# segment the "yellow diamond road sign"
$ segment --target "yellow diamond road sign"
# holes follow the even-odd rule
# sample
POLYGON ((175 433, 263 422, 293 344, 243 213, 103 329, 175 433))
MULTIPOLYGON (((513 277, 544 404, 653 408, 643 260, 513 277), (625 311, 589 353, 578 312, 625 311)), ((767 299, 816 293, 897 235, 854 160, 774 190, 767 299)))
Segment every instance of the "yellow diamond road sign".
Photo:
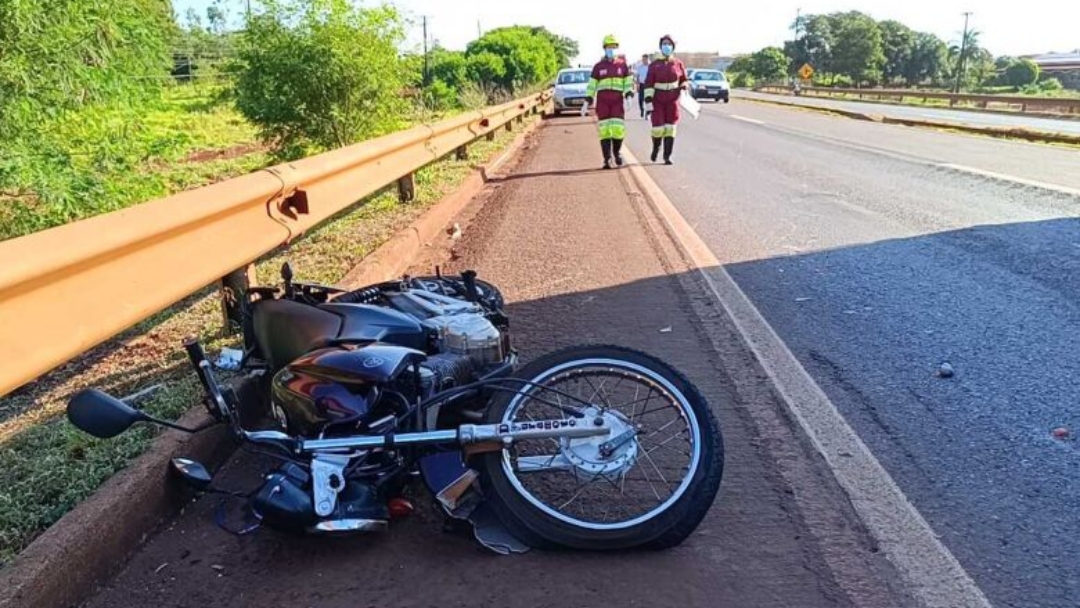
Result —
POLYGON ((808 64, 804 64, 799 70, 798 75, 804 80, 809 80, 814 73, 813 67, 808 64))

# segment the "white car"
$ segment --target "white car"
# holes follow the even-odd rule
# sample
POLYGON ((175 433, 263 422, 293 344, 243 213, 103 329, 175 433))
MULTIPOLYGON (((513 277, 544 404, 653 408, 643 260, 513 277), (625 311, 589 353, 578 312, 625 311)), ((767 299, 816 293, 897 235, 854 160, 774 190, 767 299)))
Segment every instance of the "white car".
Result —
POLYGON ((587 97, 587 88, 591 75, 591 69, 585 68, 567 68, 559 71, 555 82, 554 101, 554 114, 557 115, 564 111, 571 110, 579 111, 587 97))
POLYGON ((727 104, 730 99, 730 86, 723 72, 709 69, 690 69, 687 75, 690 82, 690 92, 694 99, 711 98, 718 102, 722 100, 727 104))

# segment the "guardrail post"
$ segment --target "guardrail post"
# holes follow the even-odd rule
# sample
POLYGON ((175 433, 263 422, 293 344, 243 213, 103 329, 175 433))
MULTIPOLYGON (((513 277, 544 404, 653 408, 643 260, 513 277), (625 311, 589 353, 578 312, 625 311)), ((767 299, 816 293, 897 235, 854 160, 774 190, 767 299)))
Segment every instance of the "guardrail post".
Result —
POLYGON ((512 132, 513 128, 513 121, 507 121, 506 125, 505 123, 505 128, 507 132, 512 132))
POLYGON ((399 196, 399 201, 403 203, 412 202, 415 198, 415 177, 413 173, 409 173, 401 178, 397 181, 399 196))
POLYGON ((467 145, 462 145, 457 148, 455 152, 455 156, 456 160, 468 160, 468 154, 467 145))
POLYGON ((494 130, 488 132, 485 136, 486 140, 489 141, 494 141, 496 137, 494 130))
POLYGON ((249 288, 257 284, 256 269, 254 264, 249 264, 244 267, 230 273, 221 279, 221 288, 220 292, 223 316, 223 327, 224 333, 230 333, 234 330, 243 327, 243 305, 247 301, 249 288))
POLYGON ((516 122, 519 124, 523 124, 524 120, 524 114, 518 114, 516 118, 516 122))

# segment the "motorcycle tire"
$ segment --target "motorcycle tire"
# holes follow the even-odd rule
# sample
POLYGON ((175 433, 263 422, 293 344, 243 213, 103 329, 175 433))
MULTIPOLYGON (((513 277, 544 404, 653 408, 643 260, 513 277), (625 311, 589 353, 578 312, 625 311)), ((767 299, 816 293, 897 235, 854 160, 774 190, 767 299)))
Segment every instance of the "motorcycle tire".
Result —
MULTIPOLYGON (((678 545, 694 531, 711 507, 720 486, 723 470, 724 451, 721 430, 706 400, 688 379, 668 364, 648 354, 618 346, 592 345, 573 347, 551 353, 526 365, 515 373, 516 378, 542 384, 549 378, 558 378, 557 373, 572 373, 575 365, 610 365, 632 374, 638 374, 672 390, 681 398, 682 409, 696 420, 699 441, 690 448, 698 452, 698 467, 682 480, 690 479, 682 493, 643 516, 624 522, 616 527, 606 527, 587 522, 572 522, 564 514, 541 507, 512 471, 510 448, 477 456, 485 497, 510 532, 529 545, 538 548, 567 548, 589 550, 613 550, 634 548, 665 549, 678 545)), ((486 416, 487 423, 509 422, 508 412, 529 388, 497 393, 489 405, 486 416)))

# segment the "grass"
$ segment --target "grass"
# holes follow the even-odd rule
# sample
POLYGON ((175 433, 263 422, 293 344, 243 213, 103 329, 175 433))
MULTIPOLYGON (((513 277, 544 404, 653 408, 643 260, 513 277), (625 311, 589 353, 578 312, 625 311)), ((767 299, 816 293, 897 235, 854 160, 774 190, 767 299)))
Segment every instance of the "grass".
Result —
POLYGON ((4 144, 7 149, 0 163, 0 240, 16 237, 244 173, 266 165, 270 159, 257 138, 256 130, 219 96, 219 88, 203 85, 178 85, 165 88, 160 98, 148 106, 135 107, 122 105, 89 108, 43 126, 33 137, 4 144))
MULTIPOLYGON (((146 449, 156 433, 150 428, 140 428, 113 440, 95 440, 76 430, 61 417, 67 398, 76 390, 93 385, 121 396, 152 384, 164 385, 141 405, 151 413, 173 419, 198 401, 199 386, 187 366, 180 342, 187 335, 201 335, 209 353, 238 342, 238 336, 224 335, 220 328, 220 314, 216 294, 209 288, 148 319, 120 336, 0 400, 0 564, 7 563, 35 537, 99 487, 101 483, 146 449)), ((335 283, 362 259, 436 201, 459 186, 475 165, 492 159, 515 135, 500 128, 494 141, 479 140, 468 147, 469 159, 456 161, 452 156, 418 171, 416 201, 400 205, 394 189, 379 192, 289 246, 257 262, 257 271, 263 283, 277 283, 282 261, 290 260, 299 279, 335 283)), ((197 184, 248 166, 227 159, 192 162, 182 168, 167 168, 154 177, 167 184, 197 184)), ((225 150, 231 145, 222 131, 205 124, 193 139, 203 142, 216 141, 211 147, 225 150)), ((198 151, 195 145, 169 149, 174 159, 198 151)), ((233 125, 233 134, 241 138, 251 133, 233 125)))

